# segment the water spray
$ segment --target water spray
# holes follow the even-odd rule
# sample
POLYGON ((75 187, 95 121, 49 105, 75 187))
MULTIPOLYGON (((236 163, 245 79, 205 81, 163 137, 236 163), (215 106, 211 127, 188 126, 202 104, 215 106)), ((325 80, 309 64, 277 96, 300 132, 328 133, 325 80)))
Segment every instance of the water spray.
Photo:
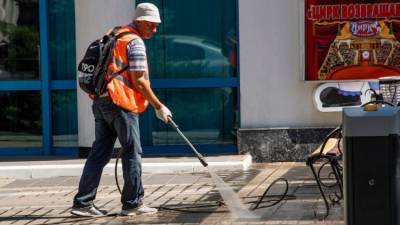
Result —
MULTIPOLYGON (((216 211, 203 210, 198 210, 198 208, 207 207, 219 207, 223 205, 227 207, 233 216, 239 219, 258 219, 262 216, 251 211, 261 208, 266 208, 277 204, 283 200, 295 199, 295 196, 289 195, 287 194, 288 190, 288 181, 283 178, 279 178, 271 183, 271 184, 267 189, 262 196, 254 196, 249 198, 259 198, 258 201, 247 202, 250 203, 256 203, 255 207, 251 209, 247 208, 243 203, 237 193, 235 193, 231 187, 222 180, 212 168, 208 167, 208 164, 205 159, 196 149, 186 136, 182 133, 177 124, 173 121, 171 117, 168 117, 168 123, 182 138, 189 146, 200 162, 208 171, 221 196, 223 201, 218 201, 214 204, 186 206, 160 206, 159 209, 177 211, 191 213, 215 213, 216 211), (286 187, 284 195, 267 196, 267 193, 274 184, 279 181, 283 181, 286 182, 286 187), (275 198, 266 201, 273 204, 259 206, 264 202, 264 198, 269 197, 275 198)), ((118 180, 118 161, 122 154, 122 150, 116 158, 115 169, 115 179, 118 190, 121 194, 121 189, 118 180)), ((217 211, 222 213, 228 211, 217 211)))
POLYGON ((249 211, 249 210, 241 201, 238 195, 234 192, 232 188, 223 181, 216 173, 212 168, 207 167, 208 165, 204 158, 196 149, 180 130, 177 124, 173 121, 171 117, 168 117, 168 124, 171 125, 190 147, 197 157, 203 166, 207 168, 210 175, 215 185, 221 196, 224 201, 224 205, 226 205, 230 211, 234 216, 234 217, 251 219, 260 218, 258 216, 249 211))

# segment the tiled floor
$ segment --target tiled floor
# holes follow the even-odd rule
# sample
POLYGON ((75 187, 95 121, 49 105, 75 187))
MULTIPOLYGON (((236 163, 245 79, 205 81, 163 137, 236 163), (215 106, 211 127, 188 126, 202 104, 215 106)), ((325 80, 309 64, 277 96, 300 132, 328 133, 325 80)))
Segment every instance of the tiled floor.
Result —
MULTIPOLYGON (((131 217, 108 217, 93 219, 78 218, 70 215, 69 209, 72 204, 72 198, 76 194, 79 177, 61 177, 42 179, 14 180, 0 180, 0 224, 322 224, 343 225, 343 207, 339 205, 332 206, 330 216, 324 221, 317 219, 324 214, 324 205, 308 168, 302 163, 273 163, 271 164, 254 164, 248 171, 218 171, 219 176, 237 192, 245 203, 257 201, 272 181, 281 177, 286 178, 289 183, 289 199, 269 208, 262 208, 270 202, 263 202, 259 209, 252 211, 261 218, 255 219, 238 219, 228 211, 226 206, 218 206, 221 197, 208 173, 152 174, 145 174, 143 178, 145 185, 145 203, 151 206, 181 209, 181 211, 161 209, 156 215, 131 217)), ((96 204, 100 207, 118 213, 121 206, 119 201, 120 197, 113 176, 104 176, 97 195, 96 204)), ((280 181, 272 188, 269 194, 282 194, 285 189, 285 182, 280 181)), ((249 203, 247 207, 254 207, 255 203, 249 203)))

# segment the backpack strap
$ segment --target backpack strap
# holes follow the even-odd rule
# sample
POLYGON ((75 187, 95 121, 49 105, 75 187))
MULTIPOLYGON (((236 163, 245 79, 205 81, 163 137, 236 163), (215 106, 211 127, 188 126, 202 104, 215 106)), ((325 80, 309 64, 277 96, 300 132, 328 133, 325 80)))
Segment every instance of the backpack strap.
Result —
POLYGON ((118 30, 122 27, 121 26, 117 26, 113 28, 113 29, 108 31, 105 35, 109 35, 113 37, 117 34, 118 30))
MULTIPOLYGON (((138 35, 134 32, 130 31, 125 31, 117 35, 116 35, 118 31, 121 27, 119 26, 117 27, 115 27, 112 32, 112 36, 115 37, 115 40, 119 39, 120 38, 121 38, 126 35, 131 34, 138 35)), ((129 67, 129 65, 126 66, 116 73, 119 75, 126 71, 129 67)))
POLYGON ((126 31, 121 33, 116 36, 115 35, 115 39, 117 39, 121 38, 126 35, 131 34, 137 35, 137 34, 131 31, 126 31))
POLYGON ((126 71, 129 67, 129 64, 123 68, 116 73, 117 74, 119 75, 126 71))
MULTIPOLYGON (((131 31, 125 31, 115 36, 115 41, 116 40, 123 37, 124 36, 129 34, 133 34, 137 36, 137 34, 131 31)), ((129 64, 117 72, 118 75, 122 74, 124 72, 129 68, 129 64)), ((114 36, 116 33, 117 32, 120 28, 120 27, 115 27, 117 28, 114 28, 113 32, 114 36), (114 31, 115 31, 116 31, 115 34, 114 31)))

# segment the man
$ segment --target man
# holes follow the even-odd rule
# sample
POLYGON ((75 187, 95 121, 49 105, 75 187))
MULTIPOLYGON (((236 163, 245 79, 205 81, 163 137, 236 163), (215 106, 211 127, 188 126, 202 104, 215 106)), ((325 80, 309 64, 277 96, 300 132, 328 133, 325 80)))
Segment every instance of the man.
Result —
POLYGON ((144 191, 142 181, 141 157, 142 151, 140 143, 139 124, 139 113, 144 111, 149 103, 155 108, 156 116, 167 124, 168 117, 172 116, 170 110, 159 101, 150 86, 145 45, 142 39, 150 39, 157 30, 157 26, 161 22, 159 12, 155 5, 148 3, 142 3, 137 6, 133 22, 129 25, 123 26, 118 29, 117 34, 125 33, 118 38, 114 49, 112 61, 108 67, 107 77, 107 93, 95 98, 92 107, 95 120, 95 140, 85 165, 79 185, 79 189, 74 199, 71 214, 82 216, 100 216, 108 214, 105 210, 98 209, 93 203, 99 184, 103 168, 109 162, 117 136, 123 149, 122 161, 124 184, 121 197, 122 207, 121 215, 151 214, 156 213, 157 209, 148 207, 143 204, 144 191), (129 68, 121 73, 122 68, 127 66, 129 68))

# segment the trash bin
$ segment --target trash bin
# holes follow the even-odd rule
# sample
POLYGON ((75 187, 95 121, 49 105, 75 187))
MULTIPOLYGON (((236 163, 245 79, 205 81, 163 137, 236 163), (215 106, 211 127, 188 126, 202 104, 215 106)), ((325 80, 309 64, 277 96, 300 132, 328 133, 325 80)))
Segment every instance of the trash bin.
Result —
POLYGON ((400 201, 400 185, 399 172, 400 162, 398 158, 399 146, 399 140, 400 114, 399 107, 379 107, 377 111, 367 112, 360 108, 347 108, 343 110, 344 160, 344 188, 345 210, 345 224, 350 225, 398 225, 400 213, 397 213, 397 205, 400 201))

